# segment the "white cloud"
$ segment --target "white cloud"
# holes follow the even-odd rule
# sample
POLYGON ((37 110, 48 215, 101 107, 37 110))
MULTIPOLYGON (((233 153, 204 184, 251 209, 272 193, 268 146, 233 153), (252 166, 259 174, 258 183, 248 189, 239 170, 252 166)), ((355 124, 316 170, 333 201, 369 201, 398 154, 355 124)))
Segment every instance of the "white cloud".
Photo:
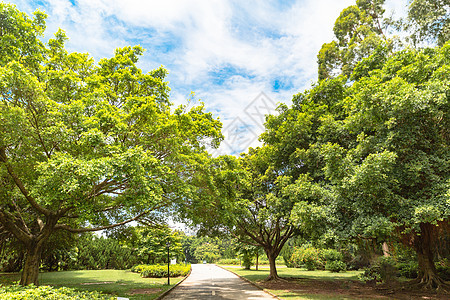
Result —
MULTIPOLYGON (((89 52, 97 59, 112 55, 114 48, 138 43, 148 49, 139 65, 146 70, 157 67, 162 64, 169 68, 173 102, 179 103, 188 98, 191 90, 206 103, 208 109, 219 114, 226 127, 236 116, 250 122, 242 111, 261 91, 277 102, 289 102, 292 96, 310 86, 317 76, 316 56, 322 44, 333 39, 333 23, 343 8, 353 4, 355 0, 298 0, 294 2, 273 1, 175 0, 156 1, 142 0, 77 0, 75 6, 66 0, 47 0, 44 9, 50 14, 48 21, 49 32, 55 32, 59 26, 66 30, 70 40, 67 47, 72 51, 89 52), (218 81, 213 76, 226 66, 240 70, 238 75, 224 69, 223 78, 218 81), (287 80, 287 88, 273 90, 274 81, 287 80)), ((30 12, 34 9, 29 1, 17 0, 18 7, 30 12)), ((388 0, 388 9, 398 9, 399 1, 388 0)))

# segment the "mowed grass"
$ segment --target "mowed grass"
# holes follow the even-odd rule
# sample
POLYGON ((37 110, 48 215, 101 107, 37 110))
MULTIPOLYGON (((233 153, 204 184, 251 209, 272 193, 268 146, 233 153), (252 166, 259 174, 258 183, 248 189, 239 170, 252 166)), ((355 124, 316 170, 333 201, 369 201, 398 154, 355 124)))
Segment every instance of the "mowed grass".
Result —
MULTIPOLYGON (((349 271, 337 273, 326 271, 317 270, 315 271, 309 271, 305 269, 297 268, 277 267, 277 272, 280 277, 297 278, 311 279, 330 280, 344 279, 349 280, 358 280, 358 275, 362 273, 362 271, 349 271)), ((269 267, 260 267, 258 271, 254 270, 254 266, 251 270, 246 270, 242 268, 238 268, 229 266, 223 266, 227 269, 249 280, 254 281, 261 281, 268 277, 269 273, 269 267)))
MULTIPOLYGON (((167 278, 141 278, 139 274, 126 270, 80 270, 78 271, 65 271, 40 273, 39 278, 40 285, 49 285, 59 287, 63 286, 88 291, 98 291, 115 296, 124 297, 135 300, 146 299, 154 299, 184 278, 181 277, 177 278, 170 278, 171 287, 167 286, 167 278)), ((0 273, 0 284, 10 284, 20 279, 20 275, 17 273, 10 274, 6 273, 0 273)))
MULTIPOLYGON (((344 285, 346 280, 357 280, 358 276, 363 271, 350 271, 337 273, 333 273, 328 271, 310 271, 300 268, 291 268, 281 267, 277 269, 278 275, 283 278, 291 278, 306 279, 302 283, 304 286, 314 284, 314 279, 318 283, 323 280, 328 281, 343 281, 344 285)), ((334 296, 330 293, 324 295, 318 294, 311 294, 307 291, 301 292, 300 291, 294 292, 288 290, 268 289, 266 290, 283 299, 296 300, 303 300, 307 299, 312 300, 332 300, 353 299, 355 298, 339 295, 334 296)), ((260 267, 257 272, 255 269, 247 270, 230 266, 222 266, 225 268, 253 282, 261 284, 269 276, 269 267, 260 267)))

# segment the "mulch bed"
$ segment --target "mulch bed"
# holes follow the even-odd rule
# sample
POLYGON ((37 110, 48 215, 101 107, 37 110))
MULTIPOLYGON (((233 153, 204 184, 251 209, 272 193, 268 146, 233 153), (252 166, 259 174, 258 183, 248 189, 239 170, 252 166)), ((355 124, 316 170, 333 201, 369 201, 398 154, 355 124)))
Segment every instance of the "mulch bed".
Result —
POLYGON ((403 300, 418 299, 426 299, 433 300, 450 299, 450 295, 436 293, 419 289, 412 289, 403 283, 394 282, 389 285, 381 285, 371 286, 359 281, 351 280, 321 280, 301 278, 283 278, 282 280, 272 281, 260 281, 256 283, 266 289, 275 290, 282 290, 295 293, 299 295, 315 295, 353 298, 356 299, 397 299, 403 300))

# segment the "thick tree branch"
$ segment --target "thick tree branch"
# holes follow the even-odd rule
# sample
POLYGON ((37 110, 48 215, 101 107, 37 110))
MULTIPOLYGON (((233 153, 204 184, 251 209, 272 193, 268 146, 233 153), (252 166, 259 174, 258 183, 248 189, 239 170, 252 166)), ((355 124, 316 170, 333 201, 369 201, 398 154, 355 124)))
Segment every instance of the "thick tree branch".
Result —
POLYGON ((119 226, 124 225, 133 221, 135 221, 147 214, 151 212, 147 210, 143 212, 132 218, 125 221, 105 226, 98 227, 92 228, 73 228, 65 224, 57 224, 54 229, 62 229, 73 233, 77 233, 90 232, 96 231, 113 228, 119 226))
POLYGON ((8 163, 7 158, 4 147, 0 148, 0 162, 4 163, 7 169, 9 175, 10 175, 21 192, 32 206, 34 209, 48 217, 51 213, 51 211, 43 207, 36 202, 34 198, 30 196, 27 190, 20 179, 19 178, 15 173, 11 165, 8 163))
POLYGON ((32 235, 26 232, 16 225, 11 215, 8 213, 0 209, 0 223, 4 229, 11 233, 19 240, 25 244, 27 244, 31 241, 32 237, 32 235))

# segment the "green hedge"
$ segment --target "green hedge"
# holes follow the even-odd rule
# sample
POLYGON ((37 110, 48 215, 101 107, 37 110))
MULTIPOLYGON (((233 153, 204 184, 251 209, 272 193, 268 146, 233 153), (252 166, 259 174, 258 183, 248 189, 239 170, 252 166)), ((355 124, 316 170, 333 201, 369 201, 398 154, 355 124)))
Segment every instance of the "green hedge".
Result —
MULTIPOLYGON (((132 267, 131 271, 141 274, 141 277, 148 278, 158 278, 167 277, 167 265, 161 265, 139 265, 132 267)), ((190 264, 184 265, 186 264, 176 264, 174 265, 170 265, 170 277, 186 276, 189 272, 191 268, 190 264)))
POLYGON ((0 286, 0 300, 39 300, 43 299, 52 300, 63 300, 88 299, 97 300, 116 299, 116 297, 113 297, 96 292, 91 292, 79 291, 66 287, 56 288, 48 286, 42 286, 36 287, 32 285, 24 287, 16 285, 10 286, 0 286))

